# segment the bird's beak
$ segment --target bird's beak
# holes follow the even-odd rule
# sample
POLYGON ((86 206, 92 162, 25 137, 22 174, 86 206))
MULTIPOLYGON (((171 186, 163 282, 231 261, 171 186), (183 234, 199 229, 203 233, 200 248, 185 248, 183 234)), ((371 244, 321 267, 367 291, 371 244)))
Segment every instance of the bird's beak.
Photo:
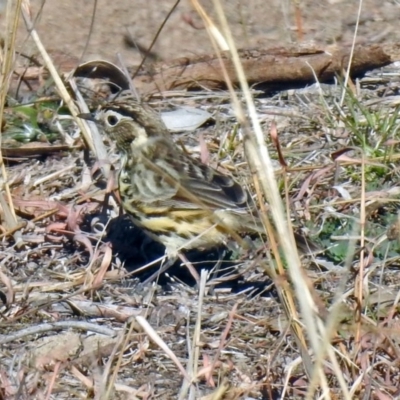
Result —
POLYGON ((93 113, 80 113, 82 114, 78 114, 77 117, 90 121, 96 121, 95 117, 93 113))

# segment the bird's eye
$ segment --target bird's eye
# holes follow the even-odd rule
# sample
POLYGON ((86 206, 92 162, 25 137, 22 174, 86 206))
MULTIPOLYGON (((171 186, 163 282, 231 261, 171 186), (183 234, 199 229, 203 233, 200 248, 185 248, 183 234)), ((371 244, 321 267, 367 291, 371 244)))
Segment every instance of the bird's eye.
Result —
POLYGON ((110 115, 108 116, 107 116, 106 120, 108 124, 108 125, 113 126, 115 126, 118 122, 119 121, 117 117, 114 115, 110 115))

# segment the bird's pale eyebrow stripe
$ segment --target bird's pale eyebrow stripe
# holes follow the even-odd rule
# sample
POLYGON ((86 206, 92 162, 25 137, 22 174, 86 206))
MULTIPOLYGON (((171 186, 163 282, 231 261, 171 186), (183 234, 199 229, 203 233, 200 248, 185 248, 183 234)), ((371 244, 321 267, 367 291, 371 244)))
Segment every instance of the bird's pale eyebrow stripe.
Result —
POLYGON ((126 108, 122 107, 108 107, 107 106, 106 111, 112 111, 124 116, 134 118, 135 115, 134 114, 131 110, 127 110, 126 108))

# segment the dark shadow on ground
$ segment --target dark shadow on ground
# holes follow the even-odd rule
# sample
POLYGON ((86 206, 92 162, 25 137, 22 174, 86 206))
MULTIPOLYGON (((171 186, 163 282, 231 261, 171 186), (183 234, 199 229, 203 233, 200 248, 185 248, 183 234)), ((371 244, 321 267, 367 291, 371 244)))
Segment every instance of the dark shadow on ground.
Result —
MULTIPOLYGON (((109 224, 105 240, 112 243, 113 253, 118 256, 125 266, 128 272, 132 272, 151 262, 160 258, 164 255, 164 246, 153 240, 140 229, 135 226, 127 215, 123 215, 112 220, 109 224)), ((225 277, 232 275, 237 275, 238 262, 232 259, 232 252, 223 247, 205 251, 193 250, 186 252, 185 255, 194 266, 199 273, 203 269, 211 273, 218 260, 222 257, 222 262, 218 273, 213 275, 213 279, 225 277)), ((237 277, 216 285, 216 288, 224 288, 229 289, 234 293, 245 291, 253 295, 262 293, 267 286, 271 283, 266 276, 266 281, 258 282, 245 282, 242 277, 237 277)), ((166 273, 162 273, 159 278, 158 283, 167 290, 171 282, 171 276, 190 286, 195 286, 196 282, 190 273, 187 268, 181 266, 182 262, 179 260, 170 267, 166 273)), ((160 269, 160 261, 152 266, 134 276, 143 282, 155 273, 160 269)), ((265 293, 271 294, 271 290, 267 290, 265 293)))

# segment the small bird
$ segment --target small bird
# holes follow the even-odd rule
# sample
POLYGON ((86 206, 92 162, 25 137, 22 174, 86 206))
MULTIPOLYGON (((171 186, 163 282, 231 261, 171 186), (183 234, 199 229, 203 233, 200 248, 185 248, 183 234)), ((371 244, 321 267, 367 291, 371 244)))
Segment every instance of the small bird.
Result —
MULTIPOLYGON (((265 235, 265 230, 252 204, 252 200, 247 190, 231 177, 224 174, 192 157, 175 144, 167 128, 159 116, 149 107, 130 100, 116 100, 101 106, 94 114, 81 114, 80 117, 96 122, 108 137, 115 142, 122 157, 122 161, 118 179, 118 184, 123 208, 131 217, 134 224, 143 229, 155 240, 165 245, 167 254, 174 258, 180 250, 205 249, 224 244, 231 238, 239 238, 238 233, 260 233, 265 235)), ((299 249, 305 252, 315 251, 315 245, 307 240, 301 235, 295 233, 295 239, 299 249)))

